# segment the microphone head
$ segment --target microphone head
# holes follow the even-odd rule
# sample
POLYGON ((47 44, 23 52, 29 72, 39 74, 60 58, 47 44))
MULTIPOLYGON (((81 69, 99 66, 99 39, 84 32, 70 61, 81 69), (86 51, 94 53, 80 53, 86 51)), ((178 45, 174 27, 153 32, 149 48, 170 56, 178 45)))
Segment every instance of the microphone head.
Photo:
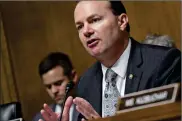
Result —
POLYGON ((71 90, 74 86, 75 85, 73 81, 72 81, 68 82, 68 84, 66 85, 66 89, 67 91, 71 90))

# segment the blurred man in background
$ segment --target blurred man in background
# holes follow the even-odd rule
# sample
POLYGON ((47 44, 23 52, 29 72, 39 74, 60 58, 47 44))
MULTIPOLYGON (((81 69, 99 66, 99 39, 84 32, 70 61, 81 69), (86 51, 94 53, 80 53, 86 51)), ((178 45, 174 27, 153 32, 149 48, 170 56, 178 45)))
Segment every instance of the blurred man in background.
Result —
POLYGON ((147 44, 156 45, 170 47, 176 47, 174 43, 174 39, 173 41, 172 38, 170 36, 166 35, 152 34, 148 34, 150 35, 147 35, 144 41, 142 41, 143 44, 147 44))
MULTIPOLYGON (((62 110, 63 101, 66 95, 65 94, 65 89, 68 82, 73 81, 75 84, 77 81, 77 74, 69 58, 66 54, 59 52, 53 52, 49 54, 40 62, 39 67, 39 74, 47 92, 49 95, 54 101, 54 103, 50 105, 51 109, 58 114, 60 114, 62 110)), ((70 121, 75 121, 76 119, 76 110, 73 104, 70 109, 69 117, 70 121)), ((33 119, 33 121, 38 121, 39 119, 43 119, 40 113, 38 113, 33 119)))

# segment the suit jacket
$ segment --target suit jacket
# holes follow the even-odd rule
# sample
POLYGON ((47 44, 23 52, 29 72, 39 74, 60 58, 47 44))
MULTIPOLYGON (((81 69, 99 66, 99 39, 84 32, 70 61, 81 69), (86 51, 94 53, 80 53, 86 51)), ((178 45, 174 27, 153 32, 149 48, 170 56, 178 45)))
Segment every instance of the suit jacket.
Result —
MULTIPOLYGON (((75 106, 73 110, 72 121, 77 121, 77 118, 79 113, 76 111, 75 106)), ((38 121, 39 119, 43 119, 42 115, 39 113, 41 112, 37 113, 35 117, 34 117, 32 121, 38 121)), ((51 104, 50 106, 53 111, 55 111, 56 105, 57 104, 51 104)))
MULTIPOLYGON (((32 121, 38 121, 39 119, 43 119, 43 118, 40 112, 36 114, 32 121)), ((52 104, 50 105, 49 105, 52 110, 55 111, 56 104, 52 104)))
MULTIPOLYGON (((131 49, 128 64, 126 76, 125 94, 131 93, 143 90, 161 86, 166 85, 171 83, 180 82, 181 76, 181 53, 178 49, 158 46, 152 45, 147 45, 141 44, 131 38, 131 49), (131 79, 129 79, 129 74, 133 74, 135 76, 131 79)), ((83 98, 87 100, 100 115, 102 114, 102 79, 103 75, 102 72, 101 65, 98 61, 95 64, 84 73, 79 82, 77 88, 77 92, 78 96, 83 98)), ((80 115, 79 114, 79 118, 82 118, 84 116, 80 115)))

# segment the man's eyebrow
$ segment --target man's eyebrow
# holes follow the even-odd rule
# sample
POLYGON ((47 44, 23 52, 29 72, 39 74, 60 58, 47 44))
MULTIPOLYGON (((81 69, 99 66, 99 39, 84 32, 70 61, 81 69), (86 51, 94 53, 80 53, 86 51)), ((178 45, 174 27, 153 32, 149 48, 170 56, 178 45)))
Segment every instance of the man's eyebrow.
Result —
POLYGON ((63 82, 64 80, 65 79, 62 79, 58 80, 52 83, 54 84, 59 82, 63 82))
MULTIPOLYGON (((89 16, 85 19, 88 20, 89 20, 96 16, 101 16, 97 14, 93 14, 89 16)), ((80 21, 78 21, 74 24, 77 25, 82 24, 82 22, 80 21)))
POLYGON ((101 16, 97 14, 93 14, 91 15, 86 19, 90 19, 96 16, 101 16))
POLYGON ((63 82, 65 80, 63 79, 59 79, 61 80, 57 80, 49 84, 46 84, 44 83, 45 86, 54 84, 59 82, 63 82))
POLYGON ((44 84, 44 86, 48 86, 52 84, 44 84))
POLYGON ((75 25, 78 25, 83 23, 80 21, 76 22, 75 25))

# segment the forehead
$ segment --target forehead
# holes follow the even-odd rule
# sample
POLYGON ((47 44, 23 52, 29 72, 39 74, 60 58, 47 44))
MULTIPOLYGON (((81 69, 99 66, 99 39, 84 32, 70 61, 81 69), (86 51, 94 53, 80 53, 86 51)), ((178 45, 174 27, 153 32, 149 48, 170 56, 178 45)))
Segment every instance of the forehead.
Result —
POLYGON ((102 15, 109 11, 111 12, 110 3, 107 1, 82 1, 78 2, 75 8, 74 14, 75 22, 80 20, 84 18, 84 17, 88 17, 94 14, 98 15, 102 15))
POLYGON ((60 66, 56 66, 56 67, 50 70, 46 73, 42 75, 42 80, 43 78, 44 83, 49 83, 60 80, 61 79, 64 77, 64 71, 62 67, 60 66))

